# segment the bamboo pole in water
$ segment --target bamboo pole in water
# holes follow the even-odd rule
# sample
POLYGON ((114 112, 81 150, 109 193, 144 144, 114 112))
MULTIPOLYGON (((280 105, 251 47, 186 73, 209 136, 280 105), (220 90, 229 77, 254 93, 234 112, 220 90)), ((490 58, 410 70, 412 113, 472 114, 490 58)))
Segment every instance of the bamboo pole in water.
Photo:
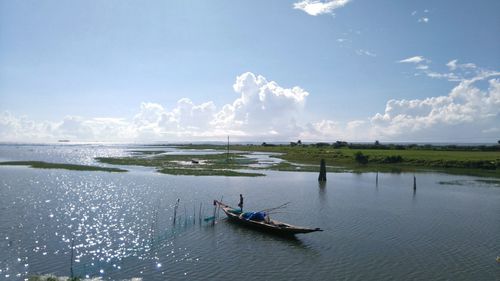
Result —
POLYGON ((186 205, 184 205, 184 225, 188 224, 187 223, 188 218, 187 217, 187 212, 186 205))
POLYGON ((213 217, 214 219, 212 221, 212 225, 215 225, 215 218, 218 205, 214 199, 213 206, 214 204, 214 210, 213 217))
MULTIPOLYGON (((218 209, 217 207, 217 215, 216 217, 218 220, 220 211, 220 206, 218 205, 217 204, 218 209)), ((219 202, 221 202, 222 204, 223 200, 223 196, 221 196, 221 198, 219 202)))
POLYGON ((195 223, 195 218, 196 210, 196 206, 197 205, 193 204, 193 226, 195 223))
POLYGON ((201 226, 202 216, 202 202, 200 202, 199 213, 199 223, 201 226))
POLYGON ((71 247, 71 255, 70 272, 70 276, 72 280, 74 277, 73 267, 74 257, 74 234, 72 234, 71 247))

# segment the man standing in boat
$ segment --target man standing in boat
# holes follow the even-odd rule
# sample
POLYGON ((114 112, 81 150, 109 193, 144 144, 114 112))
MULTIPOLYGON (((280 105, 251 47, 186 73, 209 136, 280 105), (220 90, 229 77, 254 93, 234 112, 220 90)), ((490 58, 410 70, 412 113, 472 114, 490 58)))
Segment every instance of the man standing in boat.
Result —
POLYGON ((240 196, 240 201, 238 205, 238 208, 239 206, 242 213, 243 209, 243 197, 241 193, 240 196))

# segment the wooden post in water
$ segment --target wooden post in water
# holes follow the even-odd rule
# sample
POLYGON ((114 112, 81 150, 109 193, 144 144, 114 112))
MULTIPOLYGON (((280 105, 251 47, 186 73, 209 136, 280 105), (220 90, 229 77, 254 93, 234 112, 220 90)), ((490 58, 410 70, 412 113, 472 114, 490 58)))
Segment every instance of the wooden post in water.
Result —
POLYGON ((416 177, 414 174, 413 179, 414 179, 413 184, 413 189, 415 192, 417 187, 416 184, 416 177))
POLYGON ((378 172, 377 170, 376 177, 376 186, 378 186, 378 172))
POLYGON ((326 164, 324 159, 321 159, 320 168, 320 173, 318 179, 319 182, 325 182, 327 181, 326 174, 326 164))
POLYGON ((180 199, 178 198, 174 208, 174 214, 173 223, 175 226, 176 222, 176 216, 179 203, 180 199))

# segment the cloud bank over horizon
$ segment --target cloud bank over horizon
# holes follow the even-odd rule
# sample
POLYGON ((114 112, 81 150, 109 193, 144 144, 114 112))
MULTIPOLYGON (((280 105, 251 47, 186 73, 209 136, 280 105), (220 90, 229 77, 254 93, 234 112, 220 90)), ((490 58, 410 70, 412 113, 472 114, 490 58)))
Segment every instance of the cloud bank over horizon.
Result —
POLYGON ((456 59, 445 64, 452 73, 433 73, 429 67, 430 61, 421 56, 414 56, 398 62, 415 64, 417 73, 422 73, 431 78, 444 78, 458 83, 449 93, 438 96, 431 96, 425 99, 403 100, 390 99, 383 111, 363 119, 344 122, 335 121, 331 116, 320 120, 307 122, 303 119, 312 112, 307 106, 307 99, 311 94, 298 86, 285 88, 263 76, 247 72, 236 77, 233 87, 234 92, 238 95, 234 101, 219 107, 212 101, 196 104, 188 98, 183 98, 170 108, 154 102, 141 102, 135 116, 111 118, 84 118, 77 116, 67 116, 59 122, 35 121, 26 116, 16 116, 7 111, 0 113, 0 141, 35 142, 48 142, 60 139, 69 139, 73 141, 117 141, 122 142, 137 141, 141 142, 154 141, 201 141, 220 140, 229 135, 233 140, 248 141, 288 141, 300 139, 304 141, 334 141, 338 140, 355 141, 407 141, 424 142, 428 141, 459 142, 477 142, 496 141, 500 132, 500 72, 483 70, 472 64, 459 64, 456 59), (487 81, 488 86, 484 89, 478 86, 478 81, 487 81), (474 69, 473 75, 466 77, 459 73, 460 69, 469 74, 474 69))

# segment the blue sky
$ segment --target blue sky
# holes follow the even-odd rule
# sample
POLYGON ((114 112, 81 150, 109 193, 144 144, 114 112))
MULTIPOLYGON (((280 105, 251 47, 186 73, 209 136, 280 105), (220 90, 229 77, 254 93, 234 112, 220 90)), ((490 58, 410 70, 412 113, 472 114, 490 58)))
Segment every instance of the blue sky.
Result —
POLYGON ((0 141, 40 140, 49 141, 58 139, 127 141, 132 140, 216 140, 226 135, 249 140, 329 140, 370 141, 377 138, 386 141, 494 141, 500 137, 500 95, 498 91, 500 64, 500 1, 378 1, 374 0, 292 1, 0 1, 0 141), (233 85, 239 81, 244 84, 238 91, 233 85), (307 96, 292 88, 299 87, 307 96), (441 96, 446 102, 433 100, 441 96))

